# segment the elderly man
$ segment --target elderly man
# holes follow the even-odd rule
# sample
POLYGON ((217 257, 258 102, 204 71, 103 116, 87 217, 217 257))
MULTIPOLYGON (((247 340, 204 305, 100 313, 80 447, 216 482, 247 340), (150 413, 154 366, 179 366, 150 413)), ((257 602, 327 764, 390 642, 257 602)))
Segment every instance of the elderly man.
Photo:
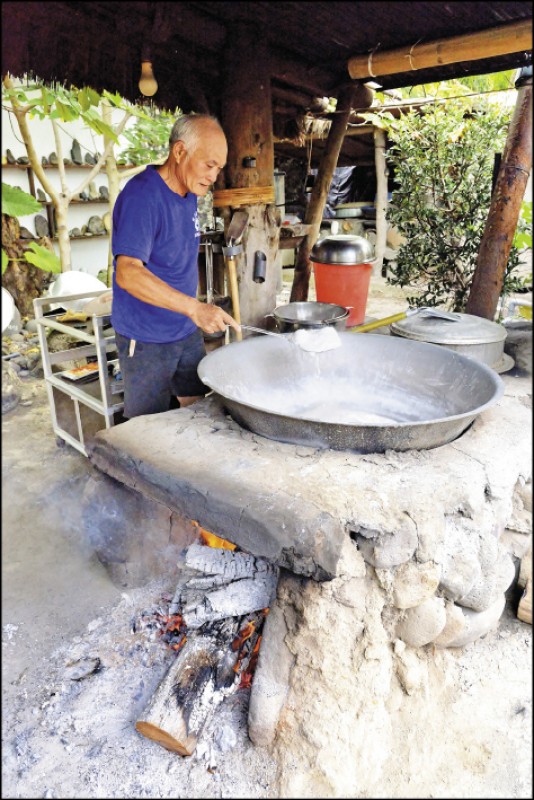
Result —
POLYGON ((197 213, 197 196, 205 196, 227 161, 227 143, 223 130, 215 118, 205 115, 187 115, 179 118, 172 127, 168 159, 159 167, 149 166, 129 181, 119 195, 113 213, 112 244, 114 259, 112 323, 115 330, 121 371, 124 383, 125 418, 167 411, 175 397, 181 406, 189 405, 208 391, 197 376, 197 367, 205 352, 201 330, 211 334, 223 330, 229 325, 238 330, 238 323, 218 306, 199 302, 196 298, 198 279, 198 257, 200 230, 197 213))

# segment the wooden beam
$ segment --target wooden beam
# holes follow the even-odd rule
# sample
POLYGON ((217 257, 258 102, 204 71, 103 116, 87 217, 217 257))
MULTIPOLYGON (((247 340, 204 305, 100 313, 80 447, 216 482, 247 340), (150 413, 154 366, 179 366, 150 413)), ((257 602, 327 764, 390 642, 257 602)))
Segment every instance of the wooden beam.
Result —
POLYGON ((411 46, 382 52, 378 51, 349 58, 348 71, 351 78, 356 80, 385 75, 391 75, 465 61, 469 62, 519 52, 532 50, 532 20, 528 19, 473 33, 438 40, 428 43, 415 43, 411 46))

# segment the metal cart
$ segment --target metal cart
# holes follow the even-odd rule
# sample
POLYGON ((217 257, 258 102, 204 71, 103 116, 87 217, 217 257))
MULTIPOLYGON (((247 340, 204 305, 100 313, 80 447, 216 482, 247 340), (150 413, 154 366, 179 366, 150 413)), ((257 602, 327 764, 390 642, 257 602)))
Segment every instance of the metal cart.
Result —
POLYGON ((35 318, 38 328, 44 375, 49 401, 54 432, 58 438, 58 445, 66 442, 87 456, 86 440, 99 430, 112 427, 123 408, 123 382, 113 373, 118 371, 118 360, 115 336, 109 314, 95 314, 89 317, 86 322, 69 321, 59 322, 57 318, 65 314, 63 310, 54 311, 50 308, 64 302, 96 298, 108 290, 100 290, 80 294, 56 297, 38 298, 34 300, 35 318), (95 379, 87 383, 76 383, 72 378, 72 369, 57 369, 57 365, 88 358, 98 366, 95 379), (65 333, 79 341, 79 345, 55 352, 49 352, 46 328, 65 333))

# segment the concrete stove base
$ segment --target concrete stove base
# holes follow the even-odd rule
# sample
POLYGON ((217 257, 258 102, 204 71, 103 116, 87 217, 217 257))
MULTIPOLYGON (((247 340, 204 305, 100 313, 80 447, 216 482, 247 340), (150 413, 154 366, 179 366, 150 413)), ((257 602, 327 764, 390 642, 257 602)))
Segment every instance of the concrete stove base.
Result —
POLYGON ((364 455, 283 444, 247 432, 228 417, 215 397, 206 398, 192 407, 135 419, 97 434, 89 445, 89 459, 98 470, 87 488, 84 518, 91 541, 103 562, 123 566, 122 580, 135 583, 172 570, 177 552, 197 535, 191 520, 249 551, 301 576, 327 581, 338 575, 343 544, 349 536, 389 593, 396 609, 417 609, 432 596, 441 608, 434 626, 444 621, 443 602, 448 600, 480 613, 499 599, 514 576, 507 551, 499 541, 517 502, 516 496, 530 480, 532 463, 529 431, 530 412, 521 393, 514 397, 514 378, 510 376, 503 400, 477 418, 471 428, 458 440, 433 450, 364 455), (385 569, 393 575, 379 577, 385 569))

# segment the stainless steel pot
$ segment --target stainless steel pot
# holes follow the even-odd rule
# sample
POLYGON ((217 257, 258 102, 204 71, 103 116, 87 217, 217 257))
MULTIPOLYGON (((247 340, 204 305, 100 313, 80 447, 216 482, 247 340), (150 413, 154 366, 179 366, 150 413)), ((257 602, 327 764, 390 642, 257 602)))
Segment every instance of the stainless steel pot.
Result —
POLYGON ((372 261, 374 257, 374 249, 371 243, 365 237, 350 235, 339 234, 327 236, 317 241, 312 250, 310 256, 310 261, 331 265, 356 265, 372 261))
POLYGON ((290 334, 277 337, 256 337, 226 346, 210 353, 201 361, 198 370, 201 380, 218 394, 234 419, 243 426, 270 439, 322 448, 348 449, 363 453, 433 448, 454 440, 465 431, 477 416, 496 402, 503 393, 503 382, 493 369, 478 361, 439 346, 391 336, 341 332, 341 347, 322 353, 306 353, 294 345, 290 334))
POLYGON ((311 301, 303 302, 294 302, 284 305, 278 306, 272 313, 279 331, 283 333, 292 332, 300 328, 317 328, 326 325, 334 326, 337 330, 346 330, 346 321, 350 311, 341 305, 311 301))
POLYGON ((503 372, 515 365, 512 359, 504 353, 504 345, 507 334, 506 328, 502 325, 474 315, 458 313, 456 321, 452 322, 434 317, 413 316, 392 324, 390 329, 392 335, 439 345, 477 360, 489 366, 498 372, 503 372))

